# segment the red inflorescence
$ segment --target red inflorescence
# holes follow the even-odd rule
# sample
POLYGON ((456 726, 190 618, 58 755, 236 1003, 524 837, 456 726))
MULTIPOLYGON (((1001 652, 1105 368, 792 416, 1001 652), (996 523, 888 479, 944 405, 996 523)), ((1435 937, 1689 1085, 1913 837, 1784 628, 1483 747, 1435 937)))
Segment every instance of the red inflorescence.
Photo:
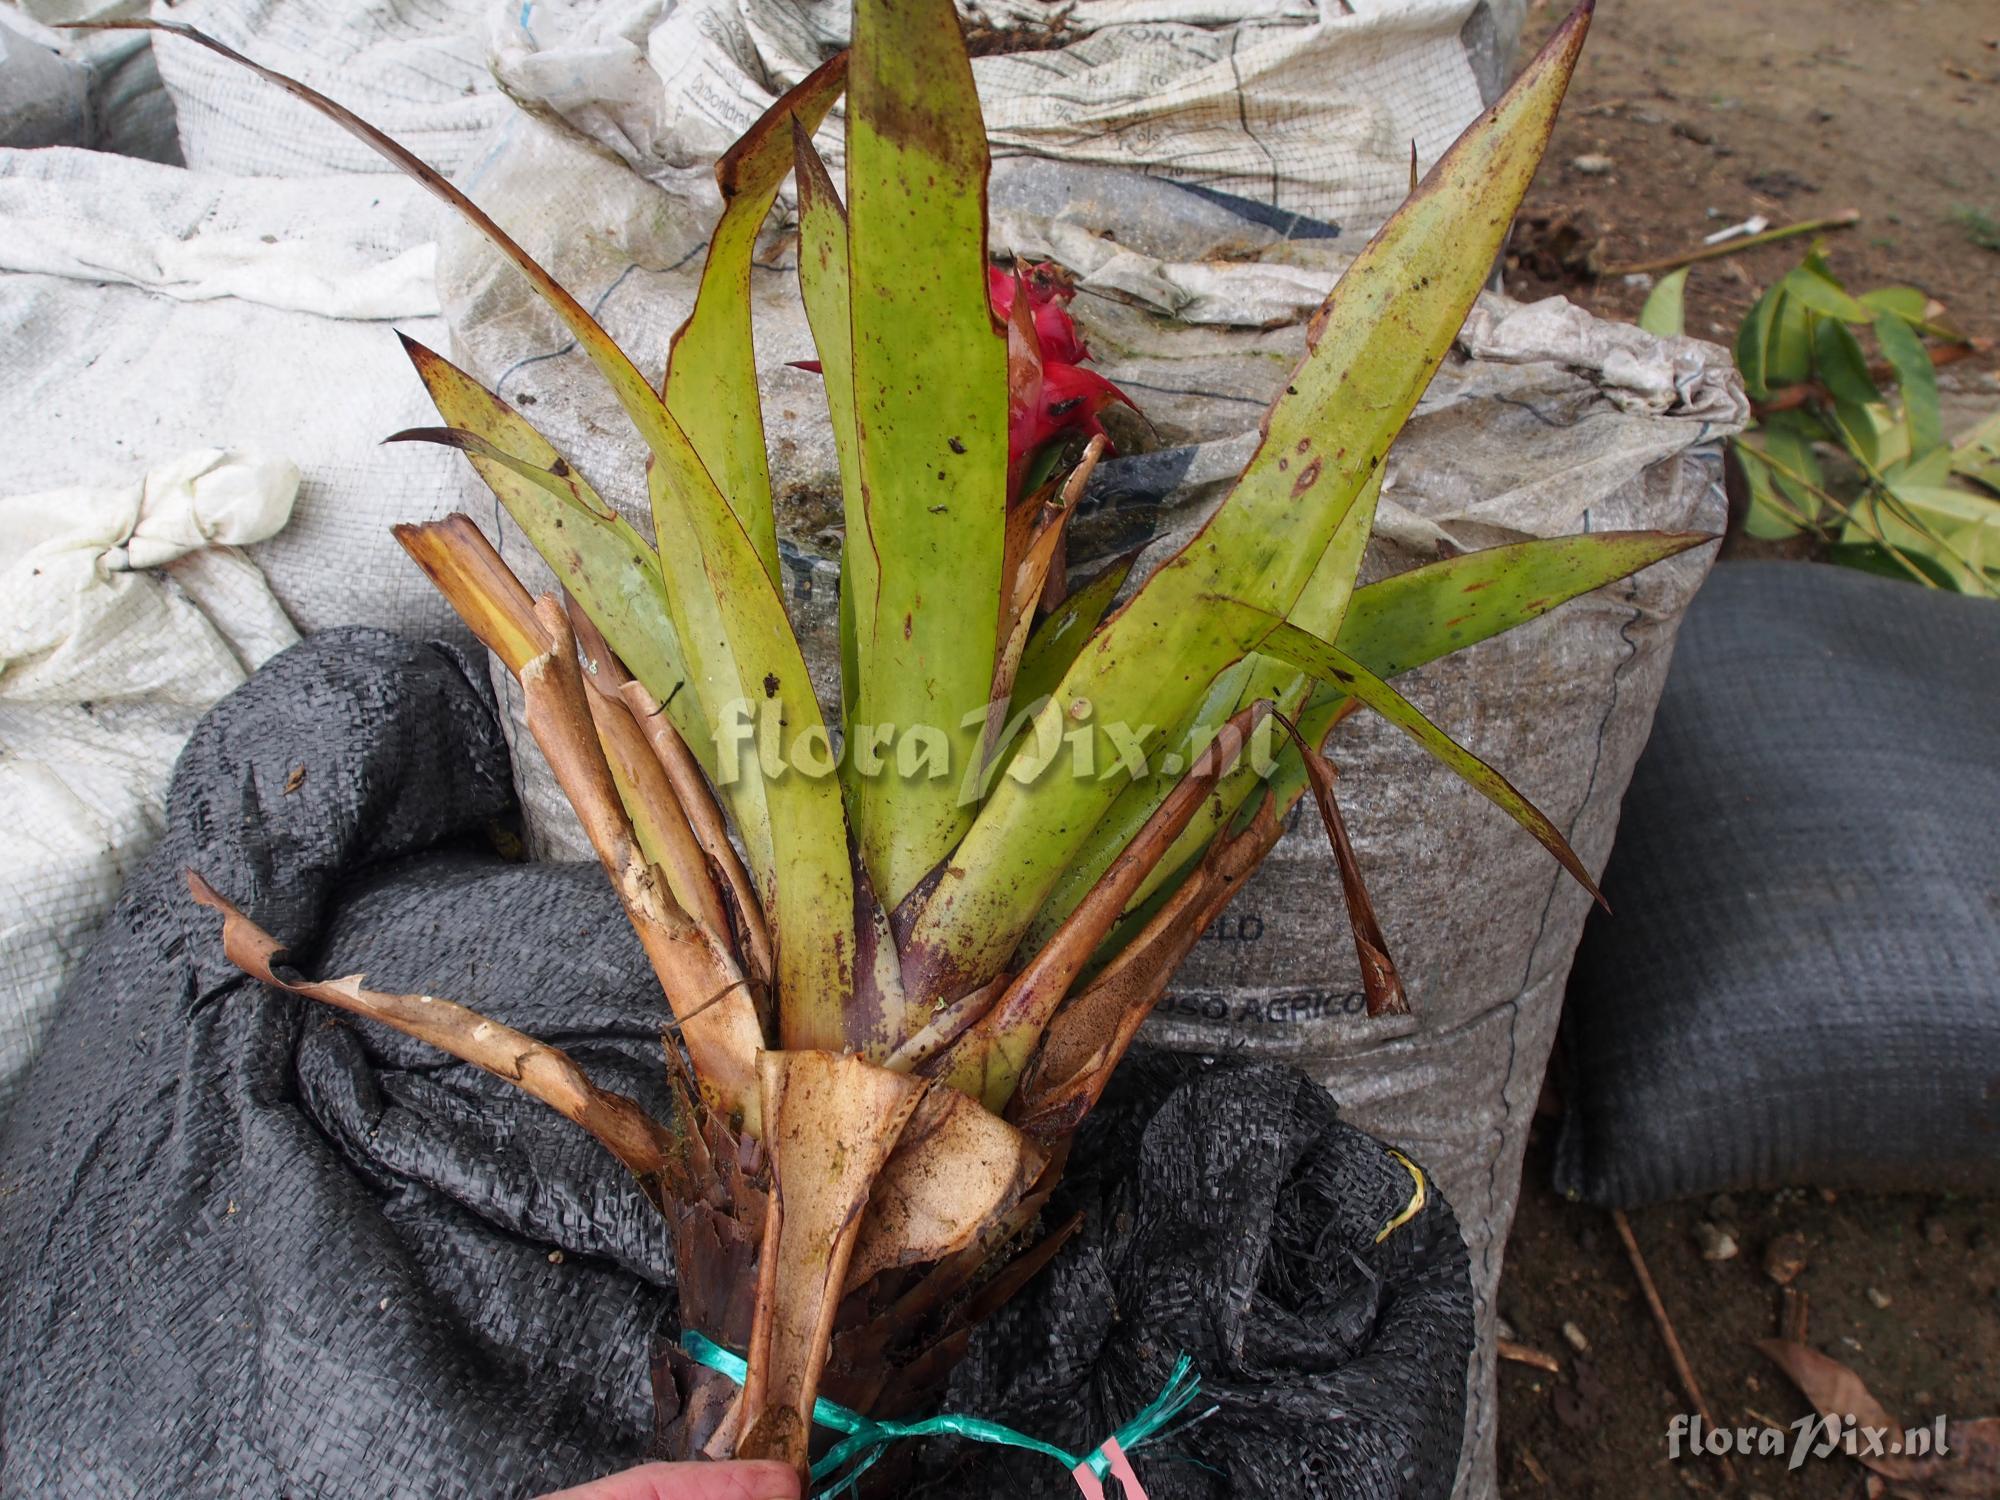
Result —
POLYGON ((1052 264, 988 268, 989 295, 995 316, 1009 328, 1009 494, 1017 499, 1030 459, 1047 444, 1076 433, 1088 437, 1104 434, 1099 414, 1113 402, 1133 404, 1114 383, 1080 366, 1091 357, 1066 307, 1075 292, 1052 264), (1025 309, 1016 310, 1022 293, 1026 296, 1025 309))
MULTIPOLYGON (((1016 499, 1031 458, 1049 443, 1072 435, 1107 436, 1107 451, 1115 451, 1098 417, 1114 401, 1137 409, 1124 392, 1103 376, 1080 367, 1091 357, 1066 306, 1075 292, 1052 263, 1006 269, 988 267, 988 290, 993 314, 1009 328, 1009 496, 1016 499), (1027 290, 1026 317, 1014 317, 1018 291, 1027 290)), ((793 361, 794 367, 819 373, 820 361, 793 361)))

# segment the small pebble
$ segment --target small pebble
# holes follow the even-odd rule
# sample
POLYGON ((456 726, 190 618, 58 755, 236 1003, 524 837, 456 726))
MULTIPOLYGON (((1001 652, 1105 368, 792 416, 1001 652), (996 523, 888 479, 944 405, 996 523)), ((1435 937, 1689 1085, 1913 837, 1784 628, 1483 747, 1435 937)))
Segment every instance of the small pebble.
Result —
POLYGON ((1578 1325, 1572 1321, 1566 1321, 1562 1326, 1561 1332, 1564 1338, 1578 1354, 1587 1353, 1590 1347, 1588 1339, 1578 1325))
POLYGON ((1793 1232, 1779 1235, 1768 1243, 1764 1254, 1763 1267, 1766 1275, 1779 1286, 1789 1286, 1807 1267, 1807 1246, 1803 1235, 1793 1232))
POLYGON ((1694 1226, 1694 1236, 1703 1259, 1710 1262, 1722 1262, 1734 1259, 1739 1254, 1739 1247, 1736 1239, 1730 1231, 1707 1221, 1701 1221, 1694 1226))
POLYGON ((1574 157, 1569 162, 1570 167, 1581 175, 1593 177, 1607 176, 1612 172, 1614 163, 1610 157, 1599 154, 1587 154, 1574 157))
POLYGON ((1923 1226, 1924 1239, 1932 1246, 1942 1248, 1950 1244, 1952 1237, 1949 1224, 1942 1217, 1932 1216, 1925 1220, 1923 1226))
POLYGON ((1872 1286, 1865 1289, 1867 1298, 1872 1305, 1879 1310, 1884 1310, 1892 1306, 1892 1298, 1878 1288, 1872 1286))
POLYGON ((564 1252, 560 1249, 554 1249, 549 1252, 547 1258, 548 1262, 553 1265, 560 1265, 564 1263, 564 1252))

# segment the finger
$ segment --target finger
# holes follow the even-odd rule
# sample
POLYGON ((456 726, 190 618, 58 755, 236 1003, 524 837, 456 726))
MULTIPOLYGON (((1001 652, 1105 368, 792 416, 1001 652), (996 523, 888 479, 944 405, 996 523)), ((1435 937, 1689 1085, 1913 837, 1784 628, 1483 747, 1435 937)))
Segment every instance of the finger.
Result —
POLYGON ((543 1500, 798 1500, 800 1485, 792 1468, 777 1462, 649 1463, 547 1496, 543 1500))

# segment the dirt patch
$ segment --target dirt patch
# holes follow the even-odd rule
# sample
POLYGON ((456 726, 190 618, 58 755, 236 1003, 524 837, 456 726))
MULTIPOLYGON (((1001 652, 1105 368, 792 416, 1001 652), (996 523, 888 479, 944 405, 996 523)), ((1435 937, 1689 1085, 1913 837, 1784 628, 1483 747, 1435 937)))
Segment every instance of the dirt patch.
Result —
MULTIPOLYGON (((1505 280, 1512 295, 1531 300, 1559 291, 1604 317, 1634 318, 1649 288, 1642 282, 1583 276, 1586 259, 1613 265, 1650 260, 1695 245, 1715 230, 1760 214, 1779 224, 1859 210, 1861 224, 1826 236, 1833 269, 1853 287, 1913 283, 1945 303, 1970 335, 2000 336, 2000 255, 1982 244, 2000 208, 2000 7, 1972 0, 1821 0, 1738 0, 1728 5, 1666 0, 1610 0, 1601 5, 1545 163, 1525 206, 1505 280)), ((1695 268, 1687 292, 1687 331, 1727 343, 1757 294, 1797 262, 1810 241, 1798 239, 1695 268)), ((1557 0, 1535 0, 1523 34, 1532 41, 1548 35, 1565 7, 1557 0)), ((1992 354, 1965 373, 1995 368, 1992 354)))
MULTIPOLYGON (((1802 1235, 1804 1268, 1792 1284, 1808 1299, 1808 1343, 1855 1369, 1896 1421, 1910 1427, 1939 1416, 1967 1421, 2000 1413, 2000 1235, 1991 1204, 1977 1200, 1792 1189, 1657 1206, 1630 1215, 1636 1237, 1718 1422, 1730 1426, 1787 1425, 1810 1414, 1805 1401, 1752 1341, 1780 1335, 1782 1291, 1764 1270, 1765 1252, 1784 1235, 1802 1235), (1735 1258, 1714 1263, 1702 1258, 1702 1224, 1728 1234, 1740 1248, 1735 1258)), ((1848 1500, 1859 1495, 1860 1467, 1843 1456, 1808 1461, 1794 1472, 1779 1457, 1739 1460, 1739 1486, 1730 1492, 1713 1459, 1668 1459, 1668 1425, 1689 1408, 1607 1211, 1562 1200, 1549 1186, 1548 1119, 1537 1124, 1500 1295, 1500 1312, 1517 1339, 1560 1359, 1560 1375, 1513 1363, 1501 1364, 1500 1474, 1504 1500, 1635 1500, 1706 1493, 1808 1500, 1848 1500), (1572 1323, 1589 1347, 1579 1354, 1564 1334, 1572 1323)))

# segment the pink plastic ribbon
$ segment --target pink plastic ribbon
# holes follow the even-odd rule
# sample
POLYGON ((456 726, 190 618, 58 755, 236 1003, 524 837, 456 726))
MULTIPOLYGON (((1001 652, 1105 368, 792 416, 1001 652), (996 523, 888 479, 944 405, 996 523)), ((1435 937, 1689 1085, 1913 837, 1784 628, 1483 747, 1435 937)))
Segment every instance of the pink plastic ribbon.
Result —
MULTIPOLYGON (((1147 1496, 1127 1456, 1115 1437, 1107 1440, 1097 1451, 1105 1455, 1111 1474, 1119 1480, 1126 1500, 1147 1500, 1147 1496)), ((1105 1500, 1105 1492, 1102 1484, 1087 1459, 1071 1471, 1086 1500, 1105 1500)))

